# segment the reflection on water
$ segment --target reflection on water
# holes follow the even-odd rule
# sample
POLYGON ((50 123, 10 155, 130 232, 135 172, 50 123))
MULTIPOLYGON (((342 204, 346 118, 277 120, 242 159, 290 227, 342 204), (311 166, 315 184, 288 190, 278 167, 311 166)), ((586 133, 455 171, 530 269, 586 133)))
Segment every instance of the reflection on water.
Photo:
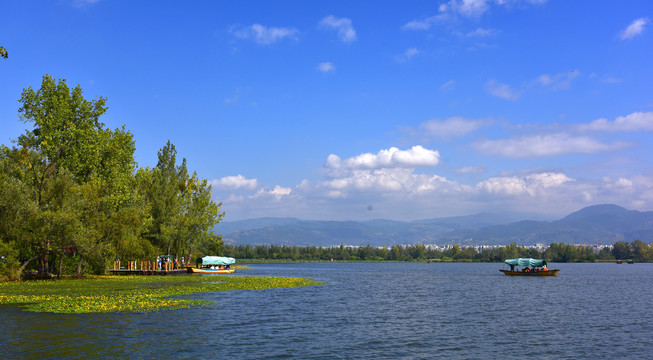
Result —
POLYGON ((653 297, 653 264, 620 265, 612 264, 554 264, 562 270, 557 278, 508 277, 498 272, 500 264, 364 264, 327 264, 256 265, 250 270, 241 270, 239 274, 308 277, 329 285, 299 288, 207 293, 190 297, 216 301, 214 305, 199 308, 149 313, 93 314, 70 315, 21 312, 16 306, 0 306, 2 355, 11 358, 174 358, 178 359, 267 358, 286 357, 304 359, 333 358, 358 359, 396 358, 503 358, 528 356, 548 359, 628 356, 646 359, 653 351, 653 318, 647 304, 653 297))

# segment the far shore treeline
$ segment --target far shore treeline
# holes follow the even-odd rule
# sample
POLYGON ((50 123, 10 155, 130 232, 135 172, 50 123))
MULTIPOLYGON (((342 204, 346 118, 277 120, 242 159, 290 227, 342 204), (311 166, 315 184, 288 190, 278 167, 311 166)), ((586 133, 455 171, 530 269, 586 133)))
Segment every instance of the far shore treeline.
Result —
POLYGON ((57 82, 51 75, 44 75, 40 89, 26 88, 20 96, 19 119, 29 125, 25 132, 13 141, 13 146, 0 145, 0 280, 16 279, 27 273, 42 278, 66 275, 82 276, 85 272, 102 273, 116 260, 155 260, 160 254, 168 254, 188 262, 192 257, 206 253, 220 253, 222 240, 210 230, 222 219, 221 205, 211 200, 211 186, 195 173, 190 174, 184 158, 178 165, 174 145, 169 141, 159 150, 157 167, 138 168, 134 158, 135 144, 132 134, 123 126, 114 130, 108 129, 99 119, 107 110, 105 97, 86 101, 79 86, 70 90, 64 78, 57 82))
POLYGON ((237 245, 223 244, 223 255, 234 257, 244 261, 371 261, 426 261, 431 260, 446 261, 495 262, 502 262, 506 259, 523 257, 528 258, 543 258, 550 262, 582 262, 611 261, 631 259, 637 262, 653 262, 653 247, 637 239, 631 243, 620 241, 616 242, 612 247, 604 247, 596 254, 593 247, 560 243, 553 243, 542 251, 532 247, 518 246, 514 243, 499 247, 485 248, 480 251, 474 246, 462 247, 456 244, 445 250, 431 249, 424 245, 394 246, 390 248, 366 246, 312 247, 282 246, 272 245, 237 245))

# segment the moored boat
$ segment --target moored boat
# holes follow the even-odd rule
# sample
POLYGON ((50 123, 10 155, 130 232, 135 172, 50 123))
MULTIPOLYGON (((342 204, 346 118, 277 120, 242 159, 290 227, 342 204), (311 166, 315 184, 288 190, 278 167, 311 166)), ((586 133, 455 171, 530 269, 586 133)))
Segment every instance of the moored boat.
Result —
POLYGON ((225 274, 232 273, 236 270, 232 269, 218 269, 202 268, 188 267, 187 270, 191 273, 204 273, 225 274))
POLYGON ((187 269, 189 273, 201 273, 224 274, 233 273, 235 270, 230 266, 235 264, 235 259, 230 257, 210 256, 205 256, 205 257, 197 259, 196 263, 196 267, 188 267, 187 269))
POLYGON ((548 269, 546 260, 527 258, 521 258, 517 259, 508 259, 504 262, 510 266, 510 270, 501 269, 500 271, 506 275, 513 276, 556 276, 560 269, 548 269), (517 266, 522 267, 521 270, 516 269, 517 266))

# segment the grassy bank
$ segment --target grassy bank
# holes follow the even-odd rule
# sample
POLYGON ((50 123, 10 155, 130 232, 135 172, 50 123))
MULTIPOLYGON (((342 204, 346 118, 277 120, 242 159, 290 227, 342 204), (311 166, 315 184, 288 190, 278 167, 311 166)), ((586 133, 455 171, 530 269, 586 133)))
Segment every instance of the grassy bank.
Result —
POLYGON ((0 283, 0 304, 21 304, 26 311, 64 313, 95 313, 127 311, 132 312, 144 312, 165 309, 178 309, 206 305, 206 301, 181 298, 176 296, 208 292, 236 290, 253 290, 318 285, 323 284, 314 282, 309 279, 270 277, 200 276, 96 276, 80 279, 48 280, 0 283))

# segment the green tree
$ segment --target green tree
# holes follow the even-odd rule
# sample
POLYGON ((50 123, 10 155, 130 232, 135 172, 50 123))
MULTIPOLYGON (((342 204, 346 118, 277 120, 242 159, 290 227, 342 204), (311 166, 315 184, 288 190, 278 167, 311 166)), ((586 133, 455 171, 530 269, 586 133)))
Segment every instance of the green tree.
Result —
POLYGON ((504 250, 505 252, 505 258, 508 259, 518 258, 519 256, 519 248, 514 241, 506 246, 504 250))
POLYGON ((618 260, 621 259, 625 259, 629 257, 630 257, 630 255, 631 247, 629 243, 621 241, 617 241, 613 246, 612 251, 613 256, 618 260))
POLYGON ((649 254, 649 245, 640 240, 636 240, 631 243, 631 253, 635 262, 644 262, 648 260, 649 254))
POLYGON ((608 247, 603 247, 599 252, 597 259, 602 260, 614 260, 614 255, 613 257, 612 250, 608 247))
POLYGON ((196 173, 189 177, 185 158, 180 165, 176 165, 176 150, 173 144, 169 141, 158 153, 158 163, 154 169, 143 169, 139 171, 137 176, 142 190, 148 203, 149 219, 144 230, 144 236, 150 240, 152 244, 168 254, 185 257, 188 261, 192 259, 193 252, 200 244, 204 244, 203 249, 213 251, 221 251, 221 237, 211 232, 212 227, 221 220, 224 214, 220 212, 221 203, 216 203, 211 199, 212 193, 207 181, 198 177, 196 173))
POLYGON ((27 131, 17 139, 18 147, 11 150, 11 156, 17 166, 13 175, 27 187, 27 192, 38 211, 32 215, 32 233, 38 239, 28 241, 31 254, 35 252, 40 260, 39 272, 48 272, 51 268, 48 263, 48 254, 74 247, 79 256, 78 275, 82 275, 90 260, 101 266, 107 253, 107 243, 124 235, 106 231, 107 225, 121 218, 118 214, 131 206, 135 206, 132 182, 135 163, 133 156, 135 148, 131 134, 124 129, 108 130, 98 119, 106 112, 105 97, 90 101, 84 99, 82 89, 78 86, 70 90, 64 78, 56 82, 50 75, 44 75, 40 89, 34 90, 30 87, 24 90, 21 96, 19 114, 22 121, 33 124, 33 129, 27 131), (68 214, 83 214, 84 216, 74 219, 68 214))
POLYGON ((8 57, 8 53, 6 49, 7 48, 5 48, 1 46, 0 47, 0 57, 7 59, 8 57))
POLYGON ((173 233, 175 229, 175 223, 176 217, 181 213, 181 203, 179 193, 185 188, 185 179, 180 179, 179 172, 185 172, 185 168, 179 170, 176 166, 176 150, 173 144, 169 140, 166 145, 158 152, 158 164, 153 170, 145 169, 141 171, 146 172, 151 171, 151 174, 141 174, 140 178, 147 182, 142 184, 149 207, 151 219, 148 230, 146 229, 145 236, 157 247, 169 254, 173 244, 173 233))
MULTIPOLYGON (((0 149, 0 273, 0 279, 7 279, 12 280, 18 278, 22 269, 19 260, 22 253, 26 253, 32 243, 36 241, 30 224, 36 209, 28 194, 27 188, 23 182, 13 176, 16 172, 15 151, 2 145, 0 149)), ((34 260, 38 257, 34 256, 34 260)))
MULTIPOLYGON (((218 222, 222 220, 224 213, 220 212, 221 203, 216 203, 211 199, 212 195, 211 187, 205 179, 199 179, 195 171, 189 179, 187 176, 186 184, 181 192, 182 207, 176 223, 177 232, 174 238, 174 242, 176 254, 183 254, 191 258, 194 250, 201 242, 207 242, 211 244, 210 250, 212 255, 220 255, 222 246, 222 236, 214 234, 211 230, 218 222)), ((185 161, 183 164, 185 169, 185 161)))

